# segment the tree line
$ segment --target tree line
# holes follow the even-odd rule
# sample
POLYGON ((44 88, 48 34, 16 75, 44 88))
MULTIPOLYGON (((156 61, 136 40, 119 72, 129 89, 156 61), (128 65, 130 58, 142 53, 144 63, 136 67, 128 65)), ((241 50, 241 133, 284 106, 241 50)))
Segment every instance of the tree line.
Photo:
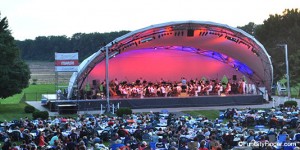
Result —
POLYGON ((33 40, 28 39, 23 41, 16 41, 17 45, 21 51, 21 56, 24 60, 45 61, 54 61, 54 53, 57 52, 65 53, 68 52, 74 52, 79 51, 79 58, 81 61, 83 60, 98 50, 103 46, 103 43, 108 43, 112 41, 116 38, 122 36, 130 31, 120 31, 118 32, 100 33, 94 32, 96 33, 75 33, 72 37, 62 36, 41 36, 37 37, 33 40))
POLYGON ((279 45, 287 44, 288 48, 289 72, 291 86, 299 86, 300 80, 299 71, 300 73, 300 11, 297 9, 285 9, 282 14, 269 15, 269 18, 264 21, 263 24, 257 25, 251 22, 244 26, 238 27, 254 36, 264 46, 268 53, 271 57, 272 62, 274 71, 274 83, 279 80, 286 77, 286 73, 285 52, 284 47, 279 45))

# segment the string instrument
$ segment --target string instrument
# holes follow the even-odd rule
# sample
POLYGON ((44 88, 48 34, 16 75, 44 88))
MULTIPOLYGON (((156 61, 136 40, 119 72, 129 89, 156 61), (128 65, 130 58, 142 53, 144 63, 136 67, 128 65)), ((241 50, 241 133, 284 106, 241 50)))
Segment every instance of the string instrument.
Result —
POLYGON ((214 92, 217 93, 220 89, 220 85, 216 85, 214 88, 214 92))
POLYGON ((238 89, 238 93, 243 94, 243 83, 241 83, 243 82, 239 83, 238 89))
POLYGON ((195 87, 194 86, 190 86, 189 94, 190 93, 192 96, 195 92, 195 87))
POLYGON ((204 86, 206 85, 201 85, 201 91, 202 93, 206 93, 207 89, 208 91, 209 86, 208 85, 204 86))
POLYGON ((112 96, 117 96, 117 94, 110 86, 109 91, 110 92, 112 96))
POLYGON ((226 95, 227 94, 231 91, 231 85, 229 84, 227 84, 225 91, 226 95))

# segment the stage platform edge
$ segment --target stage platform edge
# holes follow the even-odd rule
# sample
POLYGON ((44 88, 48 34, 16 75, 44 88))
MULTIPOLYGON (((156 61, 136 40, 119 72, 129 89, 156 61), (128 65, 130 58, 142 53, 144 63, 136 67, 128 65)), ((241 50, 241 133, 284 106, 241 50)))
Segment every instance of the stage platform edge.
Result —
MULTIPOLYGON (((202 107, 221 106, 225 106, 256 105, 260 105, 265 103, 266 101, 264 100, 262 95, 233 95, 231 96, 210 96, 188 97, 170 97, 164 98, 164 97, 138 98, 125 99, 119 98, 118 99, 112 98, 110 100, 110 105, 114 104, 116 107, 118 103, 120 107, 128 107, 132 109, 155 108, 169 108, 192 107, 202 107)), ((102 105, 104 108, 107 104, 107 99, 95 99, 93 100, 55 100, 49 101, 46 107, 51 111, 57 111, 57 106, 65 104, 76 104, 79 111, 87 111, 100 110, 102 105)))

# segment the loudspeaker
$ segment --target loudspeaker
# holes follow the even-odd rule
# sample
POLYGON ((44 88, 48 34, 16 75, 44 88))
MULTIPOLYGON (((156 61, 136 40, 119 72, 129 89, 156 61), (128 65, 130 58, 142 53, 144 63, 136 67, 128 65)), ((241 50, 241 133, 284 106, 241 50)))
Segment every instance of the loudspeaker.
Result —
POLYGON ((97 85, 97 80, 92 80, 92 84, 95 85, 97 85))
POLYGON ((194 30, 192 29, 188 29, 187 32, 187 36, 189 37, 193 37, 194 35, 194 30))
POLYGON ((232 79, 235 80, 237 80, 237 76, 235 75, 233 75, 232 79))

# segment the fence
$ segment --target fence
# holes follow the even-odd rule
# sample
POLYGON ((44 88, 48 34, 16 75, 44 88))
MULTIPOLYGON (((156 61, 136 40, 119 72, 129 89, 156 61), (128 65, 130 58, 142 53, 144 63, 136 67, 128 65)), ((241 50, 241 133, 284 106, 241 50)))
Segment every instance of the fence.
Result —
POLYGON ((24 94, 21 100, 26 101, 40 101, 42 98, 42 94, 56 94, 52 92, 46 92, 40 93, 36 92, 34 93, 24 93, 24 94))

